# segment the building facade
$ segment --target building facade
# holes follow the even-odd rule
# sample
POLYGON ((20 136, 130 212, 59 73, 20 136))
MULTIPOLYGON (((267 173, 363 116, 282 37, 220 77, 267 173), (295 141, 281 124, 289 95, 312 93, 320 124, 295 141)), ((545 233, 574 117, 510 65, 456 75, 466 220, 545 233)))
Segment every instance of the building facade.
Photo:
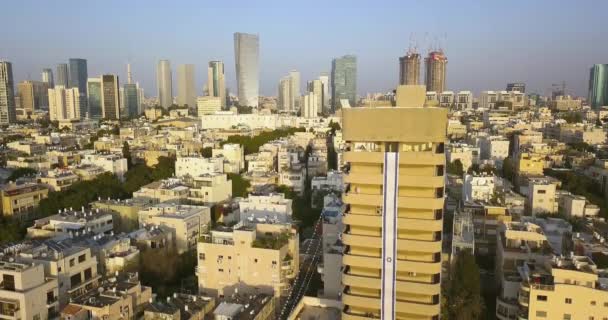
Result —
POLYGON ((353 55, 346 55, 339 58, 335 58, 332 62, 331 82, 332 88, 332 110, 334 111, 341 108, 340 100, 345 99, 349 101, 350 106, 356 106, 357 98, 357 58, 353 55))
POLYGON ((170 60, 160 60, 157 65, 157 93, 159 101, 160 106, 166 109, 170 107, 173 103, 172 73, 171 71, 170 60))
POLYGON ((177 93, 177 105, 181 106, 188 105, 188 107, 192 108, 196 106, 196 100, 195 77, 195 66, 192 64, 186 64, 182 65, 179 65, 177 69, 177 93))
POLYGON ((420 54, 413 52, 409 52, 404 56, 399 58, 399 85, 418 85, 420 80, 420 68, 421 58, 420 54))
POLYGON ((220 97, 221 107, 223 109, 227 106, 226 95, 225 76, 224 67, 224 63, 221 61, 210 61, 208 67, 208 81, 207 85, 208 91, 208 95, 214 97, 220 97))
POLYGON ((447 58, 442 51, 432 51, 425 59, 425 74, 426 90, 440 93, 446 90, 446 82, 447 62, 448 62, 447 58))
POLYGON ((394 319, 412 318, 421 319, 438 319, 440 314, 441 240, 444 199, 444 181, 445 163, 444 144, 446 139, 447 109, 441 108, 423 107, 425 99, 425 90, 423 86, 398 86, 396 107, 376 108, 356 108, 343 110, 343 137, 350 145, 350 150, 344 154, 344 159, 351 167, 345 178, 348 187, 343 199, 347 207, 343 221, 346 231, 341 235, 344 248, 342 282, 343 286, 342 301, 344 305, 342 319, 367 319, 371 318, 394 319))
POLYGON ((13 75, 12 68, 12 64, 7 61, 0 61, 0 125, 7 125, 16 121, 16 110, 13 75))
POLYGON ((594 109, 598 109, 602 107, 608 105, 608 64, 596 64, 590 69, 589 86, 589 92, 588 99, 590 106, 594 109))
POLYGON ((104 119, 108 119, 119 120, 121 115, 120 116, 121 105, 120 107, 119 87, 119 83, 118 76, 114 75, 101 75, 101 98, 102 116, 104 119))
POLYGON ((234 38, 235 58, 236 70, 237 86, 239 105, 243 106, 258 107, 259 84, 259 35, 240 33, 235 33, 234 38))

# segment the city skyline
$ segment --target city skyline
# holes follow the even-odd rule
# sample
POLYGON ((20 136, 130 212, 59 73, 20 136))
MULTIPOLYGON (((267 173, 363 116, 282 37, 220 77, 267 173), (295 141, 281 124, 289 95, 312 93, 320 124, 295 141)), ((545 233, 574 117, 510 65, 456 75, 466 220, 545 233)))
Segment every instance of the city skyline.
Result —
MULTIPOLYGON (((15 83, 25 80, 39 80, 43 68, 55 69, 56 65, 74 57, 87 59, 90 74, 115 74, 126 79, 125 64, 132 63, 136 78, 149 93, 155 93, 155 65, 159 59, 169 59, 174 65, 195 63, 197 94, 202 94, 208 60, 222 60, 226 66, 226 86, 236 95, 236 85, 232 36, 235 31, 260 35, 260 95, 277 95, 276 84, 282 75, 293 69, 301 71, 301 83, 317 78, 320 72, 330 72, 332 58, 348 54, 356 54, 358 63, 358 95, 370 92, 381 92, 394 88, 398 82, 398 58, 406 53, 412 37, 418 45, 418 52, 425 56, 430 46, 439 42, 450 61, 447 82, 448 91, 470 90, 477 94, 481 91, 503 89, 508 82, 525 82, 530 91, 546 95, 553 82, 560 80, 566 81, 568 93, 587 96, 588 70, 593 64, 606 62, 603 57, 608 56, 608 47, 595 41, 601 38, 601 13, 606 4, 589 2, 573 4, 541 1, 533 3, 521 2, 522 5, 460 3, 456 6, 446 3, 436 3, 438 10, 423 9, 416 4, 389 3, 381 8, 371 8, 365 3, 355 2, 336 17, 338 24, 331 21, 342 6, 326 5, 314 30, 323 29, 329 31, 321 34, 302 28, 299 17, 283 17, 279 13, 297 9, 277 3, 269 3, 259 9, 233 3, 217 4, 211 9, 197 3, 185 2, 177 6, 162 8, 146 8, 132 21, 102 30, 94 28, 75 32, 86 32, 87 36, 61 40, 57 33, 61 29, 32 31, 27 25, 12 31, 0 31, 0 38, 12 45, 0 48, 0 57, 13 63, 15 83), (136 21, 155 19, 162 14, 183 17, 183 23, 170 30, 171 35, 176 35, 167 46, 152 44, 150 35, 159 32, 158 37, 168 35, 169 31, 147 24, 145 28, 138 26, 136 21), (235 17, 235 23, 225 28, 209 28, 219 19, 209 15, 214 10, 225 10, 235 17), (362 17, 371 22, 364 27, 346 23, 347 15, 362 17), (496 23, 498 18, 507 20, 516 18, 523 23, 516 28, 496 23), (556 22, 573 17, 586 20, 584 24, 562 24, 556 22), (561 7, 549 17, 541 14, 548 5, 561 7), (470 23, 457 23, 457 17, 466 12, 471 18, 470 23), (265 14, 275 12, 273 22, 260 21, 265 14), (594 50, 577 50, 578 48, 595 46, 594 50), (105 43, 102 51, 98 39, 105 43), (121 38, 111 33, 120 31, 121 38), (39 56, 40 51, 46 52, 44 57, 39 56), (45 41, 47 37, 55 42, 45 41), (319 49, 320 43, 327 43, 319 49)), ((78 18, 93 21, 106 14, 68 15, 49 5, 25 1, 7 6, 8 11, 19 11, 22 15, 8 15, 7 24, 22 25, 12 17, 20 16, 35 20, 40 16, 67 15, 66 25, 78 18)), ((109 5, 95 8, 89 12, 112 14, 121 19, 128 10, 118 10, 109 5)))

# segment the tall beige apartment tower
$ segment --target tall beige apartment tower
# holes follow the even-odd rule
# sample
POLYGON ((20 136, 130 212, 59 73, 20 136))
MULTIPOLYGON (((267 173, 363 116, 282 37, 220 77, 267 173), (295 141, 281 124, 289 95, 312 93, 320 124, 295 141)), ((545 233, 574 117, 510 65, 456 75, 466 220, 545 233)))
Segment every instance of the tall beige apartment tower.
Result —
POLYGON ((420 85, 420 66, 421 58, 420 54, 413 52, 409 51, 405 56, 399 58, 399 65, 400 63, 399 72, 399 85, 420 85))
POLYGON ((426 91, 433 91, 439 94, 446 90, 446 80, 447 58, 442 51, 432 51, 425 59, 425 71, 426 91))
POLYGON ((446 138, 447 112, 445 108, 425 107, 425 86, 399 86, 397 90, 396 107, 356 108, 342 109, 343 136, 349 147, 344 156, 347 163, 346 188, 343 199, 347 207, 343 221, 345 227, 342 239, 344 246, 342 284, 343 320, 381 319, 385 320, 402 319, 440 319, 440 285, 445 162, 444 145, 446 138))

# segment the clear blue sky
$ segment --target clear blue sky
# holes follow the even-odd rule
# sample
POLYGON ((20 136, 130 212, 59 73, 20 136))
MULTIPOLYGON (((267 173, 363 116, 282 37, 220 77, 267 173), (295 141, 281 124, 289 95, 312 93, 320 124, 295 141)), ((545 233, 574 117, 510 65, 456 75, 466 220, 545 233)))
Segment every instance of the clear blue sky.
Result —
POLYGON ((178 64, 192 63, 197 66, 197 90, 201 91, 206 79, 206 62, 214 58, 225 61, 228 86, 235 92, 233 32, 259 33, 260 37, 261 94, 275 95, 279 78, 294 68, 301 71, 303 84, 323 71, 330 71, 331 58, 345 54, 358 55, 358 90, 360 94, 388 90, 396 85, 398 74, 398 58, 408 47, 411 33, 415 35, 423 54, 437 36, 449 60, 447 82, 450 90, 480 90, 503 89, 508 81, 525 81, 530 91, 545 93, 552 83, 566 81, 570 93, 586 96, 589 67, 595 63, 608 63, 608 48, 606 20, 608 1, 504 1, 319 1, 315 0, 299 1, 135 1, 61 1, 20 0, 3 2, 2 27, 0 31, 0 57, 12 62, 16 80, 39 79, 42 67, 54 67, 72 57, 87 58, 89 77, 105 73, 117 73, 123 83, 126 79, 126 62, 131 62, 135 79, 142 83, 148 95, 156 95, 155 74, 156 60, 165 58, 171 61, 174 74, 178 64))

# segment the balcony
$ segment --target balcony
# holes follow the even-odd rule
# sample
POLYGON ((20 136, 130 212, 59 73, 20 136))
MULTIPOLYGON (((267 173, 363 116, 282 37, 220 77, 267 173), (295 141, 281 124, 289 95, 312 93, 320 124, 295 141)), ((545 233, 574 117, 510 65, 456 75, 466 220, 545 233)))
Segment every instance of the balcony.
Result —
MULTIPOLYGON (((445 165, 445 157, 443 153, 421 152, 401 152, 399 155, 399 165, 406 165, 419 164, 430 165, 445 165)), ((344 153, 344 161, 348 162, 363 163, 382 164, 384 161, 384 152, 358 152, 350 151, 344 153)))
POLYGON ((370 312, 364 313, 353 313, 347 305, 343 308, 341 320, 363 320, 376 319, 380 319, 380 313, 379 311, 375 313, 370 312))

